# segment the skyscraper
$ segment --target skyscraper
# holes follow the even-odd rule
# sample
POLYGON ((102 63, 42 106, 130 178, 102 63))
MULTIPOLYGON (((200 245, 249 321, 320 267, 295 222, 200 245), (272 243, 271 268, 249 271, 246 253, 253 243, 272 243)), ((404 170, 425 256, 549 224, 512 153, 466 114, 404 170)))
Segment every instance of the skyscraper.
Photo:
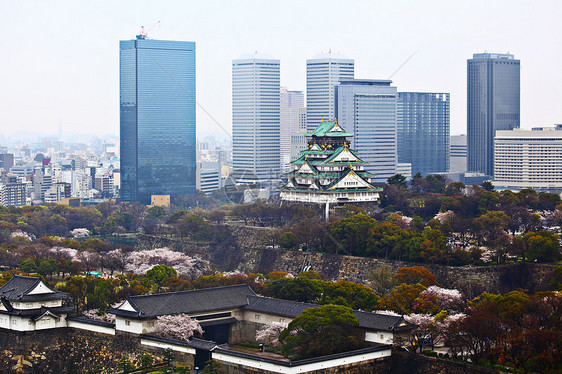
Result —
POLYGON ((336 116, 340 124, 354 135, 351 147, 361 154, 361 158, 369 163, 364 169, 377 175, 370 180, 377 183, 385 182, 387 178, 395 174, 397 166, 397 88, 392 86, 390 80, 375 80, 355 79, 342 81, 335 87, 336 97, 336 116))
POLYGON ((307 60, 307 91, 306 95, 307 113, 307 130, 310 131, 314 130, 322 120, 328 121, 335 119, 334 87, 341 80, 354 79, 354 60, 347 58, 341 55, 331 53, 321 54, 307 60))
POLYGON ((235 172, 243 172, 245 176, 250 177, 254 176, 261 180, 267 180, 279 177, 280 169, 280 61, 264 55, 260 55, 256 53, 242 56, 232 62, 232 110, 233 132, 233 168, 235 172))
POLYGON ((481 54, 474 54, 472 59, 467 60, 467 140, 468 152, 467 167, 469 172, 479 172, 493 177, 494 159, 494 138, 496 130, 511 130, 520 127, 520 60, 515 60, 512 54, 479 53, 481 54))
POLYGON ((123 201, 150 203, 151 195, 183 195, 195 192, 196 178, 196 169, 195 74, 195 42, 149 40, 141 37, 135 40, 120 41, 120 106, 121 158, 121 197, 123 201))
POLYGON ((302 91, 290 91, 285 87, 281 87, 280 96, 280 141, 281 163, 282 168, 288 167, 290 165, 291 157, 291 139, 299 130, 300 112, 304 107, 304 95, 302 91))
POLYGON ((441 173, 449 171, 450 138, 450 95, 445 93, 398 92, 397 151, 399 163, 411 163, 411 170, 412 174, 420 173, 424 176, 431 173, 441 173))

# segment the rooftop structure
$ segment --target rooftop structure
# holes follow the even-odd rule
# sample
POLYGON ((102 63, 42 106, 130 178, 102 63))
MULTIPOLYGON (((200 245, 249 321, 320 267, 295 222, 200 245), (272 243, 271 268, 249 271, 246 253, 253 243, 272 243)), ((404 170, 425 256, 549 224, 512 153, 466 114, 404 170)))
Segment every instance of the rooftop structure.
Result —
POLYGON ((292 201, 329 204, 334 203, 355 203, 374 202, 379 199, 379 193, 382 189, 374 187, 369 180, 375 175, 365 171, 364 167, 367 163, 358 156, 356 151, 350 148, 350 142, 347 138, 354 135, 346 131, 335 121, 321 122, 316 129, 305 134, 308 139, 308 148, 302 151, 300 157, 292 162, 292 170, 284 175, 290 180, 281 188, 280 198, 285 201, 292 201))
POLYGON ((62 301, 67 298, 67 294, 56 290, 44 283, 40 278, 20 276, 14 275, 5 285, 0 288, 0 328, 21 331, 31 331, 51 328, 66 327, 66 316, 73 308, 63 306, 62 301))

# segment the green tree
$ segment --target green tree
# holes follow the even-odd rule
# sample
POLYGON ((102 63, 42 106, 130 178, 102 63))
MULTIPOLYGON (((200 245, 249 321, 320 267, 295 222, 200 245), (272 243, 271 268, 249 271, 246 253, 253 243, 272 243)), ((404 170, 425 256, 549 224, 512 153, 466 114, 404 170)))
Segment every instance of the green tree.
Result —
POLYGON ((376 224, 376 220, 364 214, 357 214, 337 222, 332 223, 328 226, 330 232, 347 252, 352 255, 365 255, 367 251, 368 237, 369 229, 376 224))
POLYGON ((19 267, 20 271, 27 273, 33 273, 37 272, 37 266, 34 260, 29 258, 26 258, 21 261, 19 267))
POLYGON ((391 185, 395 185, 402 188, 407 188, 407 179, 404 175, 400 174, 395 174, 387 179, 387 184, 391 185))
POLYGON ((283 299, 296 301, 313 303, 319 300, 327 284, 328 283, 320 280, 300 277, 295 279, 285 278, 277 279, 267 284, 267 292, 270 296, 283 299))
POLYGON ((183 219, 179 225, 179 232, 182 237, 187 237, 196 240, 207 240, 211 237, 212 233, 211 227, 209 223, 205 221, 202 217, 192 214, 183 219))
POLYGON ((207 361, 202 372, 204 374, 218 374, 220 373, 219 369, 223 366, 217 361, 212 359, 208 361, 207 361))
POLYGON ((280 235, 279 240, 279 244, 282 248, 287 249, 294 249, 297 247, 298 243, 298 239, 296 235, 294 233, 290 232, 285 232, 280 235))
POLYGON ((390 266, 383 264, 374 270, 369 274, 368 278, 371 283, 371 287, 377 295, 381 296, 389 293, 398 283, 390 266))
POLYGON ((334 283, 331 283, 326 286, 322 299, 322 304, 339 304, 346 305, 354 309, 359 309, 367 311, 375 310, 378 306, 379 298, 371 289, 362 284, 341 280, 334 283), (343 303, 337 302, 337 300, 345 301, 343 303))
POLYGON ((537 232, 530 232, 524 235, 524 239, 527 247, 526 255, 530 261, 545 262, 552 262, 557 261, 561 258, 560 245, 557 235, 546 231, 541 231, 537 232))
POLYGON ((177 276, 177 271, 172 267, 164 265, 156 265, 146 272, 146 276, 151 280, 157 285, 158 291, 160 291, 161 287, 171 278, 177 276))
POLYGON ((481 187, 486 190, 491 192, 495 191, 495 188, 491 181, 485 181, 481 183, 480 186, 481 187))
POLYGON ((283 355, 292 360, 302 359, 327 355, 360 348, 363 343, 357 328, 359 323, 351 308, 338 305, 327 305, 319 307, 306 309, 288 325, 287 329, 282 331, 279 338, 283 355))

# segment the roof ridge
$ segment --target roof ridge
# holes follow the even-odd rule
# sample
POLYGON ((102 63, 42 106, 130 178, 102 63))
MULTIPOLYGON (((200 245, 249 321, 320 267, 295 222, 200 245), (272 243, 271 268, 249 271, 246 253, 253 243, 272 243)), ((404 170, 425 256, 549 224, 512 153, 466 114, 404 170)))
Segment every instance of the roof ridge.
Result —
POLYGON ((207 290, 212 290, 228 288, 234 288, 247 287, 250 291, 256 295, 255 293, 247 283, 241 284, 229 285, 214 287, 210 287, 190 290, 176 291, 160 293, 140 295, 130 296, 130 298, 136 298, 149 297, 162 296, 174 294, 183 294, 188 293, 199 292, 207 290))

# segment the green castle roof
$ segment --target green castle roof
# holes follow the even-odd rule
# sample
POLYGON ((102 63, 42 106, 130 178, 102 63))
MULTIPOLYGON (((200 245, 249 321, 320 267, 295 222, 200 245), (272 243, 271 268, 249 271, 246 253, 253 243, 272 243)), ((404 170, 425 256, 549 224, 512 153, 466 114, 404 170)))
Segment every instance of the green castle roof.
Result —
POLYGON ((314 136, 321 137, 353 137, 353 134, 345 131, 342 127, 337 124, 337 121, 323 121, 317 128, 312 131, 305 134, 306 137, 310 137, 314 136))

